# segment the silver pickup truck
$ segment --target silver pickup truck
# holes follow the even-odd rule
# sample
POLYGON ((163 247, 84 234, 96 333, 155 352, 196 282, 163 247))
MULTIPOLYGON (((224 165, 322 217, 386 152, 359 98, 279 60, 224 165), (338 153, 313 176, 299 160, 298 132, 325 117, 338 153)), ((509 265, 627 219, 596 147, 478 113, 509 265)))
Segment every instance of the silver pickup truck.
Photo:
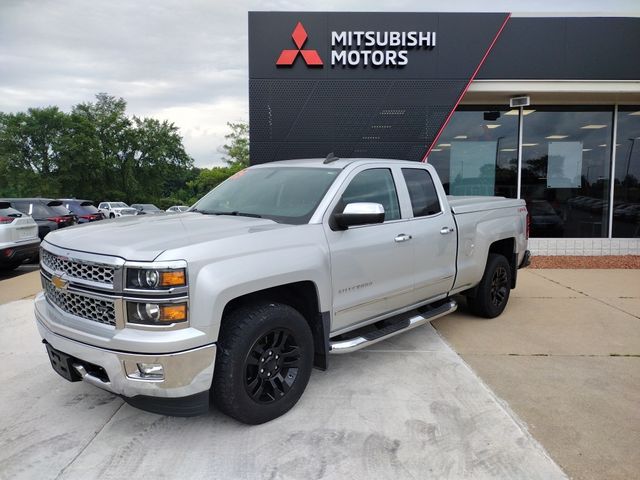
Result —
POLYGON ((34 300, 37 325, 55 371, 70 381, 83 380, 123 397, 127 402, 145 410, 172 415, 193 415, 205 412, 212 400, 221 411, 247 424, 263 423, 279 416, 295 405, 306 387, 313 367, 327 369, 329 354, 352 352, 452 312, 458 307, 452 296, 463 293, 472 312, 489 319, 503 313, 520 267, 528 265, 528 219, 524 201, 493 197, 447 197, 434 168, 426 164, 391 160, 330 158, 280 162, 254 166, 239 172, 203 197, 185 214, 122 218, 53 232, 43 241, 40 255, 43 292, 34 300))

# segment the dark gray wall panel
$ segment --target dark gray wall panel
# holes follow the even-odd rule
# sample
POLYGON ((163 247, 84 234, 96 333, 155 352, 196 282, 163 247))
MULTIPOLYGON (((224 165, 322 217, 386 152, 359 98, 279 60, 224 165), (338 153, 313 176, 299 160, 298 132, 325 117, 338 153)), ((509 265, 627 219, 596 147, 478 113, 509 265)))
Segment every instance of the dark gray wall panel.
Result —
POLYGON ((640 80, 640 18, 511 18, 487 60, 478 75, 477 79, 500 79, 599 80, 640 80))
POLYGON ((342 157, 366 156, 420 160, 425 154, 507 16, 503 14, 367 13, 249 12, 249 49, 251 161, 257 163, 283 159, 326 156, 331 151, 342 157), (330 32, 343 30, 404 31, 437 31, 437 45, 430 49, 408 49, 409 64, 404 67, 346 67, 330 65, 330 32), (303 48, 316 49, 325 63, 322 68, 309 68, 299 57, 291 67, 276 67, 276 60, 283 49, 295 49, 291 34, 298 21, 302 22, 309 36, 303 48))

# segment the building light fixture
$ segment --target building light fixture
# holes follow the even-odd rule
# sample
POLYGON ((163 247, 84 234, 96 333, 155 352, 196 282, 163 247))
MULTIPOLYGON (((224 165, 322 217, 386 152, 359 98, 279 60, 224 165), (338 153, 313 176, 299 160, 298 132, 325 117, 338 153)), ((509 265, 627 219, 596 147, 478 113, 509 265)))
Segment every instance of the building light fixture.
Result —
POLYGON ((563 139, 568 138, 569 135, 565 135, 553 134, 555 135, 551 135, 544 137, 547 139, 553 140, 558 139, 563 139))
POLYGON ((640 111, 636 111, 634 112, 630 112, 629 115, 632 116, 640 116, 640 111))
POLYGON ((607 144, 599 144, 601 145, 597 145, 600 147, 607 147, 607 144))
POLYGON ((437 145, 439 147, 451 147, 451 144, 449 143, 442 143, 437 145))
POLYGON ((490 129, 494 129, 499 127, 502 125, 500 124, 486 124, 486 127, 490 129))
POLYGON ((433 152, 439 152, 443 150, 439 148, 438 148, 434 148, 430 151, 433 152))
POLYGON ((583 148, 582 150, 583 152, 587 152, 593 150, 590 148, 583 148))
POLYGON ((501 149, 500 150, 500 151, 505 152, 514 152, 518 150, 514 148, 503 148, 501 149))
MULTIPOLYGON (((517 116, 519 114, 519 110, 517 109, 512 109, 505 113, 504 115, 513 115, 517 116)), ((525 116, 530 114, 536 111, 537 110, 531 109, 523 109, 523 115, 525 116)))
POLYGON ((525 147, 531 147, 536 146, 539 144, 537 143, 523 143, 522 146, 525 147))
POLYGON ((608 125, 600 124, 589 124, 581 127, 581 129, 600 129, 608 127, 606 126, 608 125))
POLYGON ((466 135, 457 135, 459 136, 455 136, 454 139, 466 139, 469 137, 466 135))

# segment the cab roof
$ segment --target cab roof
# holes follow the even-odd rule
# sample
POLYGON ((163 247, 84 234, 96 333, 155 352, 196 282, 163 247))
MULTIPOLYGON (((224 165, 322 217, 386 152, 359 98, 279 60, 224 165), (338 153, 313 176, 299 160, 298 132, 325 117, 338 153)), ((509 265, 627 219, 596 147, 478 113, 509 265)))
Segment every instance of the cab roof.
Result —
POLYGON ((342 169, 350 165, 371 164, 387 164, 391 163, 412 166, 419 162, 403 160, 393 159, 365 158, 342 158, 326 163, 324 158, 312 158, 310 159, 300 159, 276 161, 252 166, 252 168, 258 168, 278 166, 303 167, 342 169))

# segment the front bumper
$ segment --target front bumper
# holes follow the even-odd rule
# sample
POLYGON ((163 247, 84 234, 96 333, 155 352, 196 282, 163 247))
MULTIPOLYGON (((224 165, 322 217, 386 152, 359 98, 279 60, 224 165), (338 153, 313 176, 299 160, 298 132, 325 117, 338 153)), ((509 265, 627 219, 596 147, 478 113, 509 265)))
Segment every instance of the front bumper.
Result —
POLYGON ((184 416, 201 414, 208 410, 209 402, 209 390, 212 383, 216 353, 216 344, 211 344, 189 350, 162 354, 142 354, 110 350, 92 346, 73 340, 55 333, 45 326, 44 312, 36 308, 35 313, 38 329, 42 339, 54 349, 72 358, 75 371, 74 375, 88 383, 123 397, 125 401, 137 407, 156 413, 184 416), (165 376, 161 379, 141 378, 137 363, 161 364, 165 376), (101 368, 101 374, 94 374, 96 366, 101 368))

